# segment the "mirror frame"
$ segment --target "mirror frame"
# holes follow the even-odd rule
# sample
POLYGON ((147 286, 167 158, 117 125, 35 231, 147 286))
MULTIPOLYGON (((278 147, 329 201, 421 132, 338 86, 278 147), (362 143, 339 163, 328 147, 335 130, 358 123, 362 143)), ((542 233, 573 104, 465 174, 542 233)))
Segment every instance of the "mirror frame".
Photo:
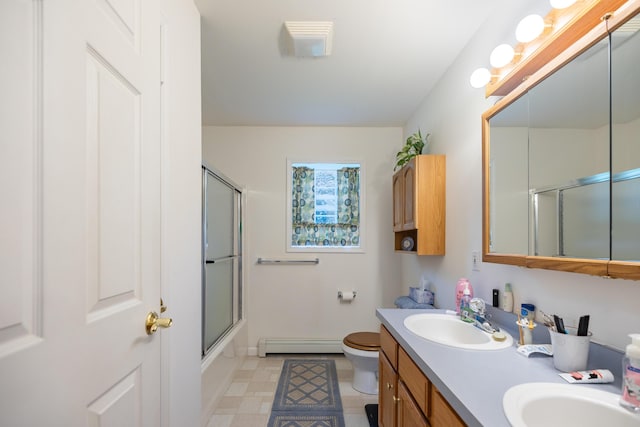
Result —
POLYGON ((490 220, 489 216, 490 196, 490 173, 489 169, 490 153, 490 131, 489 120, 503 109, 524 95, 548 76, 615 30, 640 11, 640 0, 623 1, 592 1, 589 5, 582 4, 583 9, 559 31, 540 44, 540 47, 521 63, 506 72, 506 76, 500 80, 490 82, 486 90, 487 95, 505 95, 482 115, 482 153, 483 223, 482 261, 486 262, 526 267, 578 273, 607 277, 640 280, 640 263, 624 261, 583 259, 579 258, 561 258, 489 252, 490 220), (608 19, 602 19, 607 13, 612 13, 608 19), (518 86, 514 81, 521 82, 518 86))

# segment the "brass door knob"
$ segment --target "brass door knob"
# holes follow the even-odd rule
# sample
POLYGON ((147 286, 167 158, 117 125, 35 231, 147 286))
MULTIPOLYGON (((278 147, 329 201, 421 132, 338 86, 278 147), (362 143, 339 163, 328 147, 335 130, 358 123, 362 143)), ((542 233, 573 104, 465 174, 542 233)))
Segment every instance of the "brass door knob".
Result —
POLYGON ((147 334, 150 335, 156 332, 159 327, 163 328, 167 328, 171 327, 172 323, 172 318, 160 318, 156 312, 149 312, 146 319, 145 323, 146 329, 147 334))

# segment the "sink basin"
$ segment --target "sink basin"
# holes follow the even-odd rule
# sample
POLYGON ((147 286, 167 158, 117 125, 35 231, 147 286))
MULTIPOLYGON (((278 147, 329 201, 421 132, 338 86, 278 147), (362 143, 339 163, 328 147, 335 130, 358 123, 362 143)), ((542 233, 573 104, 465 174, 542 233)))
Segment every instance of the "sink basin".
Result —
POLYGON ((508 334, 504 332, 506 339, 502 341, 495 340, 490 333, 483 331, 472 324, 464 322, 454 315, 437 313, 422 313, 408 316, 404 321, 404 325, 413 333, 422 338, 452 347, 475 350, 497 350, 511 347, 513 343, 513 338, 508 334))
POLYGON ((640 423, 640 416, 634 414, 619 405, 619 395, 605 391, 579 385, 548 383, 527 383, 510 388, 503 397, 503 406, 506 417, 513 427, 530 427, 573 426, 587 427, 594 426, 638 427, 640 423))

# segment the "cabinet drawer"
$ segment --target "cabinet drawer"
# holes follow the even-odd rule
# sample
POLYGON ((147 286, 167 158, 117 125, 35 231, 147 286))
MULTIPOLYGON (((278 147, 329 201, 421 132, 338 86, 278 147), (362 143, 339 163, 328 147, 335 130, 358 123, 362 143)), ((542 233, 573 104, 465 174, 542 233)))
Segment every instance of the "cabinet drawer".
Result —
POLYGON ((429 409, 429 382, 426 377, 401 346, 398 352, 398 372, 400 377, 412 395, 422 412, 428 417, 430 416, 429 409))
POLYGON ((440 426, 457 427, 466 427, 466 425, 460 418, 454 410, 444 398, 434 385, 431 386, 431 407, 432 405, 430 420, 432 426, 436 427, 440 426))
POLYGON ((393 337, 385 327, 381 324, 380 331, 380 342, 381 350, 384 352, 391 364, 394 369, 397 369, 397 363, 398 345, 393 337))

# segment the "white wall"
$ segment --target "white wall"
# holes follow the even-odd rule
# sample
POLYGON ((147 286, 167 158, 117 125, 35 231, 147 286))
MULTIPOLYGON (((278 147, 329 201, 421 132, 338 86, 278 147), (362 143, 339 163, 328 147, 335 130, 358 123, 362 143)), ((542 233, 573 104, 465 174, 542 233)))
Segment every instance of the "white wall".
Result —
POLYGON ((433 152, 447 154, 447 255, 441 259, 402 257, 401 262, 402 282, 415 281, 424 273, 434 282, 437 303, 442 307, 454 307, 454 287, 459 277, 468 276, 477 295, 490 302, 492 288, 503 289, 506 281, 513 284, 515 303, 530 302, 548 313, 563 315, 569 324, 583 314, 590 314, 593 340, 622 349, 628 342, 627 334, 640 331, 637 303, 640 299, 640 283, 636 281, 612 280, 572 273, 537 270, 483 263, 479 272, 471 272, 471 251, 480 251, 482 246, 481 147, 481 114, 494 103, 496 99, 485 99, 483 89, 473 89, 469 84, 469 76, 476 67, 488 65, 488 57, 492 49, 503 41, 505 26, 511 23, 513 28, 524 15, 515 10, 521 2, 505 2, 501 12, 484 25, 410 120, 405 127, 405 136, 419 127, 425 132, 431 132, 433 140, 433 152))
POLYGON ((379 326, 374 310, 379 306, 393 307, 393 301, 398 295, 399 257, 393 249, 391 183, 395 154, 402 144, 402 128, 256 127, 204 127, 203 132, 203 160, 240 185, 246 186, 247 204, 244 232, 246 241, 245 255, 247 316, 249 348, 255 348, 260 337, 291 337, 341 339, 352 331, 376 331, 379 326), (303 254, 286 252, 286 195, 287 159, 295 160, 342 161, 350 160, 361 161, 365 170, 366 252, 358 254, 318 253, 303 254), (256 265, 257 257, 282 259, 293 258, 320 258, 320 264, 301 266, 256 265), (339 290, 357 290, 357 298, 350 304, 340 303, 336 296, 339 290))
POLYGON ((163 210, 162 227, 162 295, 168 310, 164 315, 175 318, 172 328, 161 333, 163 353, 162 363, 163 425, 176 426, 198 426, 200 417, 200 297, 201 293, 200 242, 201 123, 200 104, 200 15, 191 1, 173 0, 162 0, 165 29, 165 81, 163 89, 163 132, 162 136, 163 154, 162 164, 163 170, 162 195, 163 210))

